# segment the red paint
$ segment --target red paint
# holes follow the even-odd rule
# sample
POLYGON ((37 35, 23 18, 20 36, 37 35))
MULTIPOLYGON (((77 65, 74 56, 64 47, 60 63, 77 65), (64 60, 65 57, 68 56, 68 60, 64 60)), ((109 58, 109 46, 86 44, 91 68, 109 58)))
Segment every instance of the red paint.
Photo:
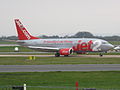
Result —
POLYGON ((92 51, 91 46, 93 43, 91 39, 88 43, 88 51, 92 51))
POLYGON ((18 36, 19 40, 28 40, 35 39, 39 39, 39 38, 32 36, 31 36, 22 24, 19 20, 20 19, 15 19, 16 28, 18 33, 18 36))
POLYGON ((76 51, 92 51, 91 46, 93 44, 92 40, 91 40, 87 42, 82 42, 81 44, 81 40, 77 41, 80 42, 75 46, 73 46, 73 50, 76 51))
POLYGON ((70 55, 70 48, 66 48, 62 49, 59 51, 60 55, 70 55))
POLYGON ((79 43, 83 40, 79 40, 78 43, 79 43))
POLYGON ((81 44, 77 44, 77 51, 81 51, 81 44))
POLYGON ((76 51, 78 51, 77 46, 73 46, 73 50, 76 51))
POLYGON ((79 83, 77 82, 75 83, 76 87, 76 90, 78 90, 78 87, 79 83))
POLYGON ((81 43, 81 51, 87 51, 88 49, 88 44, 86 42, 82 42, 84 43, 81 43))

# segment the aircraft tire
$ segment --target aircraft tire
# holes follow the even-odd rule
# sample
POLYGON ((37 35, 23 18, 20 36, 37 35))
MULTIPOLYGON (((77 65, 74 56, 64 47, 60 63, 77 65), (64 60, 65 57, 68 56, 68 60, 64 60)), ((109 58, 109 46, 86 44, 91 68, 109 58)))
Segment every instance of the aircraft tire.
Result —
POLYGON ((60 55, 61 54, 57 53, 56 52, 55 57, 60 57, 60 55))
POLYGON ((102 57, 104 55, 100 53, 99 56, 102 57))
POLYGON ((64 57, 68 57, 70 55, 64 55, 64 57))

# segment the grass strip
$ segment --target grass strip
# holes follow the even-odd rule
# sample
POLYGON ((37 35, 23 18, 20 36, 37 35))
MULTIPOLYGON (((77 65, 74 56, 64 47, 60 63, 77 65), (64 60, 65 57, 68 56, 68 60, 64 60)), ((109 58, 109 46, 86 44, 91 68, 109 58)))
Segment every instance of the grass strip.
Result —
MULTIPOLYGON (((55 86, 68 87, 75 87, 75 82, 78 81, 79 83, 79 87, 82 88, 103 88, 101 89, 109 88, 109 89, 113 88, 120 89, 120 71, 97 71, 93 72, 22 72, 6 73, 0 73, 0 84, 1 86, 14 85, 23 85, 25 82, 27 85, 28 86, 50 86, 57 87, 55 86)), ((34 89, 30 88, 29 90, 39 90, 34 88, 32 88, 34 89)), ((62 89, 57 89, 60 90, 64 90, 62 89)), ((39 88, 40 90, 42 89, 40 88, 39 88)), ((53 89, 48 89, 51 90, 53 89)), ((47 88, 46 90, 48 90, 47 88)))
POLYGON ((31 59, 28 57, 0 57, 0 65, 45 65, 54 64, 52 65, 57 64, 120 64, 120 58, 105 58, 101 57, 97 58, 96 56, 96 58, 88 57, 34 57, 37 59, 33 60, 29 60, 31 59))

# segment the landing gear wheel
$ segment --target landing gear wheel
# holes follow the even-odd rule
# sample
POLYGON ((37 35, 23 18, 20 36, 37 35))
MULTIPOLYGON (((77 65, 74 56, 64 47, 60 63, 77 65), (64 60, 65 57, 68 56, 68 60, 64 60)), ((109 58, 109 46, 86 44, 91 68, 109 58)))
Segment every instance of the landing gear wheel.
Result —
POLYGON ((56 52, 55 57, 60 57, 60 55, 61 54, 57 53, 56 52))
POLYGON ((101 57, 104 55, 101 53, 98 55, 101 57))
POLYGON ((64 57, 68 57, 70 55, 64 55, 64 57))

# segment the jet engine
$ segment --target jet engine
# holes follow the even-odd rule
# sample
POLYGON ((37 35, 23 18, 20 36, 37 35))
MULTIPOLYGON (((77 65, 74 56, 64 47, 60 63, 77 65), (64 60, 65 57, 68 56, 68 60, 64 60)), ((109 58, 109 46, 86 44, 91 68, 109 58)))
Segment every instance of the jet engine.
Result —
POLYGON ((60 49, 59 54, 60 52, 60 55, 68 56, 69 55, 73 52, 73 49, 71 48, 63 48, 65 49, 60 49))

